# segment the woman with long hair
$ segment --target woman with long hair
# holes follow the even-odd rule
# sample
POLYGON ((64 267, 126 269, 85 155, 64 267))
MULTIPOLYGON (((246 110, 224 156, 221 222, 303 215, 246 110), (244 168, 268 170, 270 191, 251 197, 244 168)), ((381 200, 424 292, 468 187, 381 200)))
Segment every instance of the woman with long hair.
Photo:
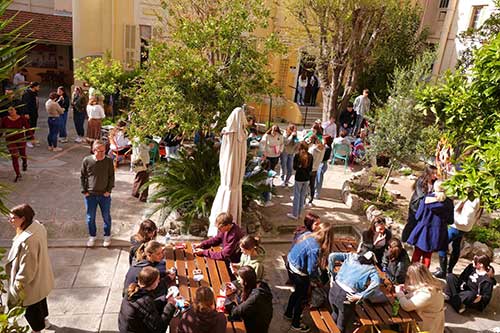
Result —
POLYGON ((292 212, 287 214, 288 217, 294 220, 298 219, 304 207, 305 199, 307 193, 309 182, 311 176, 313 160, 313 156, 308 152, 308 144, 305 142, 301 142, 298 149, 298 153, 294 156, 293 167, 296 172, 295 177, 294 191, 293 206, 292 212))
POLYGON ((328 271, 331 278, 331 287, 329 291, 329 301, 332 307, 332 316, 341 332, 352 332, 352 324, 355 312, 355 304, 360 301, 365 299, 375 293, 380 282, 378 272, 375 266, 376 260, 374 253, 370 251, 364 246, 356 253, 332 252, 328 257, 328 271), (335 275, 335 262, 343 262, 340 270, 335 275))
POLYGON ((436 279, 432 275, 426 266, 421 263, 414 263, 408 267, 404 288, 401 290, 397 290, 396 295, 400 303, 401 308, 406 311, 416 311, 422 319, 418 324, 421 331, 427 331, 431 333, 443 333, 445 320, 444 315, 444 297, 442 291, 441 283, 436 279))
POLYGON ((400 240, 396 238, 392 238, 388 243, 388 247, 386 251, 382 260, 382 269, 386 274, 387 278, 394 284, 404 284, 408 267, 410 263, 409 257, 400 240))
POLYGON ((120 333, 157 333, 166 331, 175 312, 175 299, 167 294, 163 301, 154 297, 153 292, 157 287, 160 282, 160 273, 156 268, 150 267, 144 267, 138 275, 137 281, 130 284, 127 289, 127 293, 122 301, 118 320, 119 330, 120 333))
POLYGON ((67 132, 66 127, 68 116, 70 103, 70 99, 66 92, 65 88, 63 86, 59 86, 57 89, 57 94, 59 97, 57 101, 57 102, 64 110, 60 117, 60 129, 59 134, 60 138, 59 139, 61 143, 66 143, 68 142, 67 137, 67 132))
POLYGON ((328 265, 328 256, 334 249, 334 227, 329 223, 321 222, 317 230, 302 237, 292 247, 287 256, 287 267, 289 278, 295 287, 289 299, 285 313, 285 318, 292 320, 292 330, 306 332, 310 329, 305 325, 300 323, 300 319, 303 308, 303 304, 307 297, 311 277, 317 277, 319 269, 325 270, 328 265))
POLYGON ((9 307, 17 306, 21 306, 26 308, 24 315, 33 332, 41 332, 45 328, 51 326, 47 319, 48 313, 47 298, 54 286, 54 278, 48 253, 47 238, 47 232, 44 226, 39 222, 34 219, 35 213, 31 206, 27 204, 21 204, 11 209, 9 217, 9 222, 16 232, 8 257, 8 261, 6 265, 6 272, 9 276, 8 286, 4 286, 7 291, 7 298, 9 307))
MULTIPOLYGON (((151 219, 146 219, 141 222, 138 232, 130 237, 131 247, 129 253, 129 262, 130 266, 135 261, 136 254, 140 248, 139 252, 144 252, 144 245, 150 241, 156 239, 158 229, 155 223, 151 219)), ((139 255, 142 256, 142 253, 139 255)))
POLYGON ((439 180, 434 183, 434 192, 426 197, 421 201, 415 217, 418 222, 409 237, 407 243, 415 246, 412 258, 412 262, 417 262, 421 260, 428 267, 430 266, 432 253, 438 251, 446 251, 448 247, 448 237, 447 226, 454 223, 454 208, 453 201, 447 197, 442 185, 442 181, 439 180))
POLYGON ((240 300, 237 305, 233 303, 226 308, 230 314, 230 319, 242 319, 248 333, 267 333, 273 316, 272 295, 271 290, 267 283, 258 280, 255 272, 253 268, 249 266, 242 266, 238 271, 238 276, 240 277, 242 289, 240 300))
POLYGON ((180 320, 177 332, 180 333, 225 333, 227 321, 224 314, 215 310, 215 297, 213 292, 209 287, 203 286, 197 289, 195 294, 194 301, 191 308, 184 312, 180 320))
POLYGON ((86 108, 88 118, 87 131, 87 141, 91 142, 95 140, 100 139, 101 134, 101 130, 102 120, 105 116, 104 108, 100 105, 99 101, 100 97, 98 96, 91 96, 89 100, 88 104, 86 108))
POLYGON ((239 264, 231 264, 231 268, 235 276, 238 276, 238 281, 241 285, 241 278, 237 274, 237 268, 244 266, 249 266, 253 268, 257 276, 257 280, 262 280, 264 275, 264 261, 266 253, 264 249, 260 245, 260 239, 256 237, 249 235, 245 235, 240 241, 241 256, 239 264))
POLYGON ((423 174, 417 179, 413 186, 414 191, 410 200, 409 206, 407 223, 404 227, 402 232, 402 236, 401 240, 406 243, 410 234, 413 230, 417 223, 415 216, 419 206, 421 200, 428 194, 432 192, 434 183, 438 177, 437 172, 437 168, 431 165, 427 165, 424 170, 423 174))
POLYGON ((289 124, 285 131, 283 135, 284 144, 284 148, 280 158, 281 162, 281 175, 282 185, 287 186, 291 177, 293 170, 293 160, 298 146, 297 129, 294 124, 289 124))
POLYGON ((270 166, 271 170, 274 170, 279 160, 280 156, 283 151, 284 147, 284 141, 283 136, 280 129, 278 125, 272 125, 266 132, 263 136, 260 142, 262 152, 264 157, 270 161, 270 166))
POLYGON ((375 253, 378 265, 382 264, 382 259, 385 251, 388 247, 390 239, 392 238, 392 234, 390 230, 386 226, 386 222, 384 216, 378 216, 373 219, 371 223, 370 228, 362 233, 362 241, 360 245, 375 253))
POLYGON ((313 156, 313 160, 311 172, 309 182, 309 189, 310 189, 309 193, 310 197, 306 207, 312 207, 315 194, 316 178, 319 167, 322 162, 325 152, 325 147, 314 134, 310 139, 310 146, 308 152, 313 156))
POLYGON ((311 212, 307 212, 304 218, 303 226, 299 226, 295 229, 293 241, 294 243, 299 239, 306 233, 308 233, 313 232, 317 230, 321 222, 320 217, 317 215, 311 212))
POLYGON ((19 156, 22 160, 22 167, 23 171, 27 171, 26 135, 27 136, 26 130, 30 128, 30 124, 26 118, 17 114, 16 108, 12 106, 8 108, 8 115, 0 119, 0 135, 5 134, 5 141, 6 141, 8 150, 11 156, 12 164, 14 170, 16 174, 14 181, 15 182, 19 181, 22 177, 19 165, 19 156))

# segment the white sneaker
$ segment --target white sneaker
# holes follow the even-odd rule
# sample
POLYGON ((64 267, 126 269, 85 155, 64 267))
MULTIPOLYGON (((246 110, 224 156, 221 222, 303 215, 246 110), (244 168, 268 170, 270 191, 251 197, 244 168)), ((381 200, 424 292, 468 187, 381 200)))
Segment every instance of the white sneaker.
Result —
POLYGON ((44 319, 45 329, 49 329, 51 326, 51 324, 49 320, 47 319, 49 318, 46 318, 44 319))
POLYGON ((34 147, 33 143, 29 142, 27 142, 27 147, 30 148, 34 148, 34 147))
POLYGON ((298 217, 295 216, 291 213, 287 213, 287 217, 293 220, 298 220, 298 217))
POLYGON ((275 205, 273 202, 269 201, 267 202, 262 206, 267 207, 271 207, 275 205))
POLYGON ((313 204, 309 202, 305 204, 306 209, 307 208, 309 208, 313 207, 313 204))
POLYGON ((109 247, 111 244, 111 236, 104 236, 103 247, 109 247))
POLYGON ((61 138, 60 137, 59 142, 63 143, 67 143, 68 142, 67 138, 61 138))
POLYGON ((96 237, 89 237, 89 238, 87 242, 87 247, 93 247, 95 244, 96 237))
POLYGON ((55 152, 59 152, 63 150, 63 149, 59 147, 55 147, 51 150, 55 152))
POLYGON ((75 138, 74 142, 79 143, 83 142, 82 141, 82 138, 78 136, 78 137, 75 138))

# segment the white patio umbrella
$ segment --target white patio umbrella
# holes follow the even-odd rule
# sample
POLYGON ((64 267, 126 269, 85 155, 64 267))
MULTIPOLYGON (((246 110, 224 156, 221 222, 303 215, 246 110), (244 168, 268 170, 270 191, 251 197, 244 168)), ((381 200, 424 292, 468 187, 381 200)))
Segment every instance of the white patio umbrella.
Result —
POLYGON ((221 212, 231 213, 236 223, 241 225, 242 197, 242 184, 245 170, 245 166, 247 151, 247 134, 245 129, 247 124, 244 107, 237 107, 231 113, 226 122, 226 126, 222 131, 222 142, 220 150, 219 165, 221 177, 221 182, 212 206, 211 213, 209 218, 210 224, 208 232, 208 236, 212 236, 216 235, 218 230, 215 225, 216 218, 221 212))

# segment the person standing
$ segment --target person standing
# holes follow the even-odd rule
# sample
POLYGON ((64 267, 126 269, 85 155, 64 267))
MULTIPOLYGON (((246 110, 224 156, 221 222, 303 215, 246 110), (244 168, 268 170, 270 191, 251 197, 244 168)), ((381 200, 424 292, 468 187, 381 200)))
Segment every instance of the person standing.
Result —
POLYGON ((112 221, 110 212, 111 208, 111 191, 114 186, 115 176, 113 163, 111 158, 107 157, 105 144, 100 140, 95 140, 92 145, 92 149, 93 155, 86 156, 83 160, 81 170, 81 185, 85 203, 86 211, 86 221, 89 233, 89 239, 87 243, 87 247, 93 247, 95 244, 97 230, 95 221, 97 206, 99 206, 103 217, 104 227, 104 239, 103 246, 108 248, 111 244, 111 229, 112 221))
POLYGON ((46 110, 48 114, 48 123, 49 131, 47 139, 48 143, 48 150, 58 152, 63 150, 59 147, 57 147, 58 135, 60 131, 61 121, 61 116, 64 112, 64 110, 56 100, 59 98, 57 92, 51 92, 48 99, 45 104, 46 110))
POLYGON ((368 96, 369 96, 369 91, 368 89, 364 89, 362 95, 361 95, 357 97, 356 98, 354 102, 353 108, 357 115, 356 120, 356 122, 354 130, 354 136, 357 136, 363 124, 365 114, 369 112, 371 102, 368 96))
POLYGON ((2 103, 2 107, 0 108, 4 109, 0 111, 0 118, 5 117, 3 116, 8 116, 8 108, 12 106, 12 107, 16 108, 17 113, 18 115, 22 115, 22 103, 20 99, 18 97, 18 92, 14 91, 14 88, 8 85, 5 89, 6 103, 2 103), (5 110, 4 108, 6 106, 5 110))
POLYGON ((85 132, 84 129, 84 124, 86 116, 86 111, 87 99, 81 87, 75 87, 71 105, 73 109, 73 117, 76 133, 77 131, 77 136, 75 139, 75 143, 80 143, 83 141, 85 132))
POLYGON ((270 128, 269 128, 263 136, 260 143, 263 156, 270 161, 270 169, 274 171, 277 164, 278 164, 280 156, 284 149, 284 141, 283 136, 278 125, 274 125, 270 128))
POLYGON ((141 141, 138 137, 133 144, 131 161, 133 170, 136 174, 135 175, 132 192, 132 196, 138 198, 142 202, 146 202, 148 195, 148 187, 142 189, 143 185, 148 182, 149 178, 150 151, 150 146, 149 139, 144 139, 148 141, 141 141))
POLYGON ((26 308, 25 313, 25 317, 29 324, 33 332, 41 332, 44 328, 51 327, 47 319, 48 315, 47 297, 54 287, 54 278, 50 260, 48 253, 47 238, 47 232, 44 226, 40 222, 33 220, 35 213, 31 206, 27 204, 21 204, 11 209, 9 220, 11 226, 15 228, 16 232, 8 257, 6 267, 6 271, 9 275, 9 279, 7 291, 9 307, 20 305, 26 308))
POLYGON ((332 138, 333 140, 337 135, 337 126, 335 122, 335 117, 331 116, 329 119, 329 121, 323 122, 322 126, 323 130, 323 138, 324 138, 328 136, 332 138))
POLYGON ((325 148, 323 144, 319 141, 317 137, 313 135, 310 139, 311 145, 309 149, 309 153, 313 156, 313 162, 309 182, 309 186, 310 192, 309 190, 310 197, 308 202, 305 206, 309 208, 313 206, 313 202, 315 194, 316 179, 318 170, 321 163, 322 163, 325 152, 325 148))
POLYGON ((26 81, 27 72, 28 71, 24 68, 17 71, 13 78, 13 84, 16 90, 21 90, 25 88, 26 84, 30 83, 26 81))
POLYGON ((30 126, 27 119, 17 114, 16 108, 12 106, 8 108, 8 116, 4 117, 0 119, 0 128, 5 130, 6 133, 5 138, 9 152, 11 156, 13 168, 16 174, 14 182, 18 181, 22 178, 19 166, 19 156, 22 160, 22 167, 23 171, 27 171, 27 160, 25 136, 24 130, 28 129, 30 126), (8 132, 15 131, 12 133, 8 132))
POLYGON ((313 157, 308 151, 308 144, 304 141, 299 144, 298 153, 294 156, 293 167, 296 172, 295 177, 294 190, 293 205, 292 212, 287 214, 287 217, 294 220, 298 219, 304 207, 305 199, 306 195, 312 170, 313 157))
POLYGON ((322 190, 323 184, 324 175, 328 169, 328 160, 329 160, 331 156, 333 139, 332 137, 325 137, 324 153, 322 161, 318 169, 316 178, 315 191, 314 195, 316 199, 319 199, 321 190, 322 190))
POLYGON ((298 145, 297 130, 295 124, 289 124, 289 126, 287 127, 283 136, 284 147, 280 158, 281 164, 281 178, 283 186, 288 186, 289 181, 292 175, 293 169, 293 161, 296 150, 298 145))
POLYGON ((29 139, 31 142, 27 141, 27 147, 31 148, 35 147, 32 145, 40 143, 35 139, 35 128, 37 127, 38 113, 38 105, 39 107, 38 98, 38 93, 40 89, 40 83, 36 82, 31 82, 28 88, 24 92, 22 96, 22 103, 24 106, 22 114, 29 122, 31 129, 29 133, 29 139))
POLYGON ((306 90, 308 83, 308 78, 306 72, 302 72, 298 79, 297 92, 297 99, 298 103, 297 104, 301 106, 305 105, 305 96, 306 90))
POLYGON ((449 263, 448 265, 447 251, 439 251, 439 258, 440 268, 432 274, 438 278, 445 278, 447 273, 453 273, 453 269, 457 262, 460 256, 461 242, 465 234, 471 231, 473 226, 479 221, 483 211, 479 198, 472 200, 462 200, 455 206, 454 213, 454 223, 448 227, 448 241, 452 246, 452 251, 450 255, 449 263))
POLYGON ((87 141, 93 142, 91 141, 100 139, 101 131, 102 119, 105 118, 105 114, 104 110, 102 106, 99 102, 99 97, 94 96, 90 98, 88 104, 86 108, 88 118, 87 131, 87 141))
POLYGON ((68 142, 67 137, 67 131, 66 127, 69 109, 70 103, 70 99, 65 90, 63 86, 59 86, 57 89, 57 95, 59 96, 58 103, 64 110, 64 112, 60 117, 60 131, 59 133, 60 137, 59 139, 61 143, 66 143, 68 142))
POLYGON ((310 101, 310 106, 315 106, 316 104, 317 95, 320 88, 320 84, 319 80, 316 75, 317 74, 313 74, 310 79, 311 92, 310 101))
POLYGON ((447 226, 453 223, 454 204, 452 200, 447 198, 442 185, 443 181, 439 180, 434 183, 434 193, 427 196, 420 203, 419 207, 415 216, 418 222, 408 239, 408 244, 416 246, 412 256, 412 262, 418 262, 422 257, 422 261, 427 268, 430 266, 432 252, 441 251, 446 251, 448 247, 448 237, 447 226))

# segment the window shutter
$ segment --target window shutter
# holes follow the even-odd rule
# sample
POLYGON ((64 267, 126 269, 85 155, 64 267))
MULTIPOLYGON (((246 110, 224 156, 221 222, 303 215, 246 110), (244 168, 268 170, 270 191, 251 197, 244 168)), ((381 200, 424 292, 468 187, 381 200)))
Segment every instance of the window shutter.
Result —
POLYGON ((124 61, 126 67, 133 67, 139 59, 139 42, 138 29, 136 25, 125 25, 124 34, 124 61))

